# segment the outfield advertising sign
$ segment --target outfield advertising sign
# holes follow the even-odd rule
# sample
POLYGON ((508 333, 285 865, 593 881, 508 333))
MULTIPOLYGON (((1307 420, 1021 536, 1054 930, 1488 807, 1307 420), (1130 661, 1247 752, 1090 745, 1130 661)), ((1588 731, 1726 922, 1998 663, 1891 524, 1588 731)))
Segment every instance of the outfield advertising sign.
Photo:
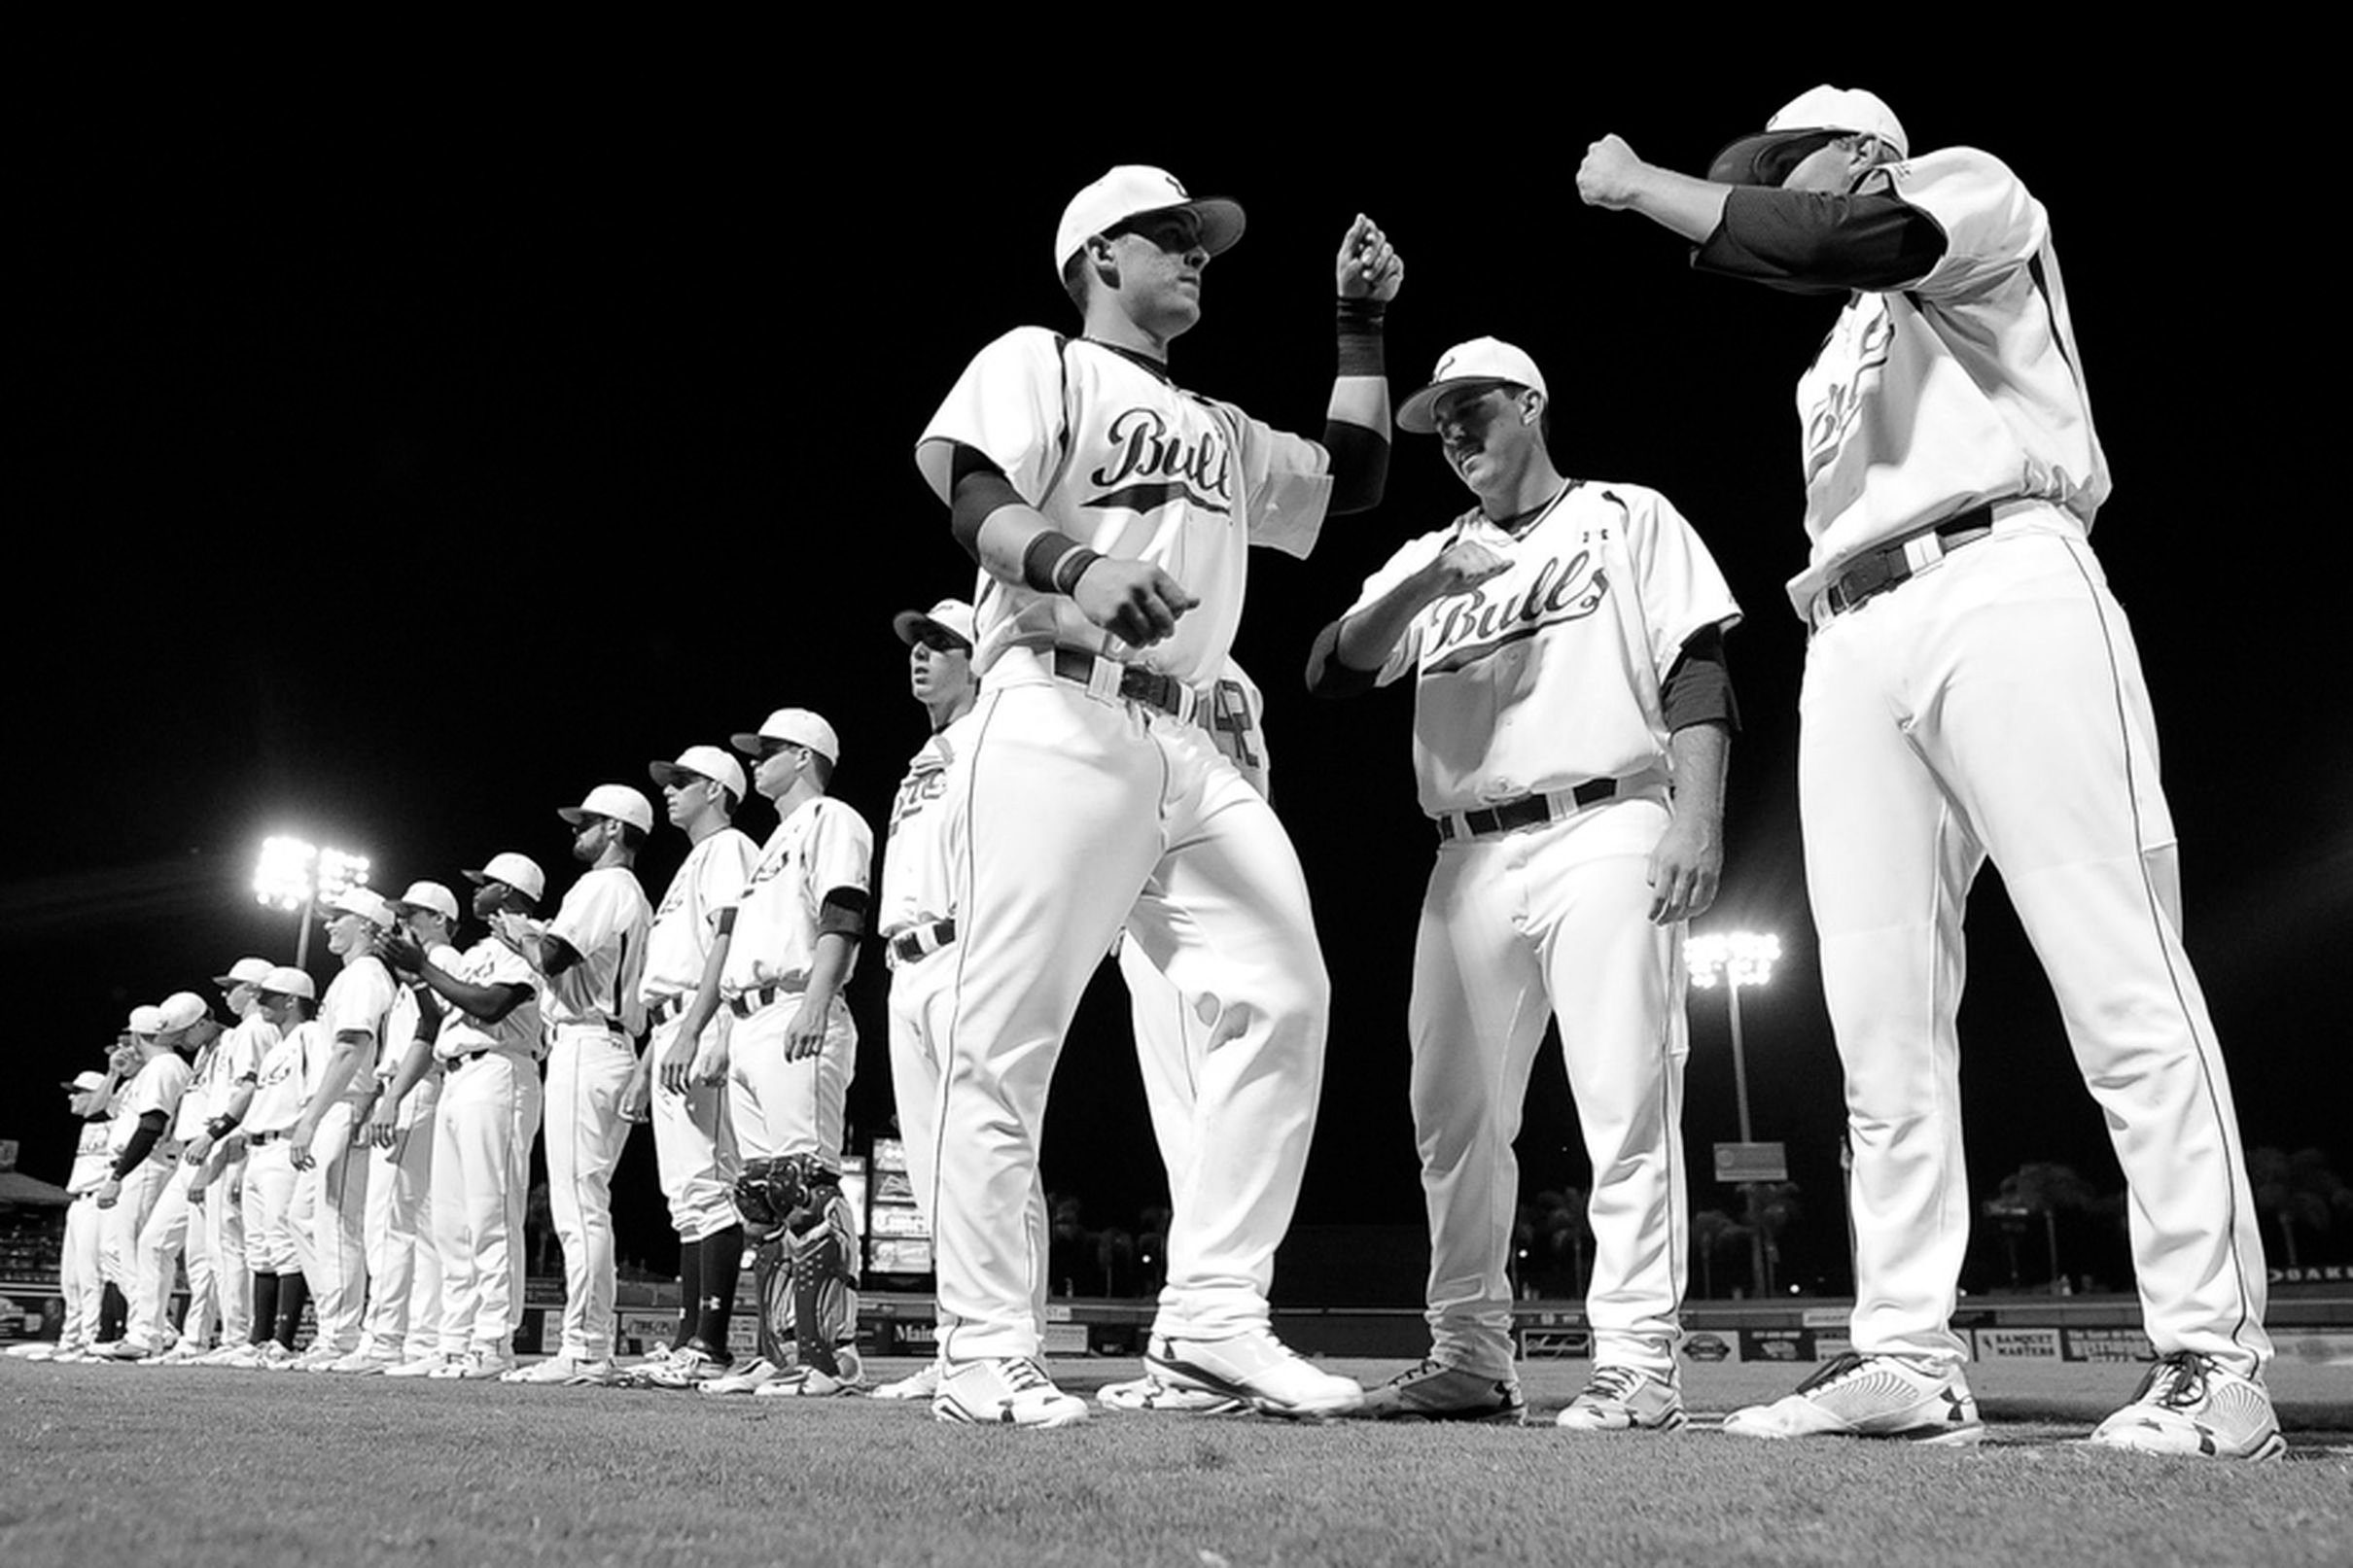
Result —
POLYGON ((2063 1330, 2063 1354, 2068 1361, 2119 1364, 2146 1363, 2155 1360, 2154 1347, 2144 1332, 2133 1328, 2079 1328, 2070 1326, 2063 1330))
POLYGON ((1995 1328, 1974 1330, 1975 1357, 1981 1361, 2017 1361, 2056 1362, 2061 1359, 2060 1331, 2055 1328, 1995 1328))
POLYGON ((1817 1359, 1813 1343, 1813 1332, 1806 1329, 1744 1329, 1739 1330, 1739 1359, 1744 1362, 1809 1363, 1817 1359))

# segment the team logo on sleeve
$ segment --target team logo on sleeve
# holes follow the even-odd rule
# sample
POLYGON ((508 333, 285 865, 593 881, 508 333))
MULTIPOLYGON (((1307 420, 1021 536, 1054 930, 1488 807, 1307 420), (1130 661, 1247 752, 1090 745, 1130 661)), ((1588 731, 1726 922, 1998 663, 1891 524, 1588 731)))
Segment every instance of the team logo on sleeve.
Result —
POLYGON ((1506 577, 1441 602, 1428 612, 1432 617, 1430 634, 1425 638, 1422 665, 1424 674, 1437 675, 1459 671, 1515 643, 1521 642, 1548 629, 1591 616, 1605 602, 1610 580, 1590 550, 1581 549, 1566 559, 1546 558, 1528 578, 1515 571, 1506 577), (1489 589, 1504 583, 1503 591, 1491 595, 1489 589))
POLYGON ((1221 516, 1232 513, 1232 448, 1220 433, 1206 429, 1193 440, 1171 431, 1162 413, 1149 407, 1132 407, 1111 420, 1105 437, 1112 449, 1109 460, 1089 474, 1088 481, 1099 490, 1082 504, 1089 507, 1147 512, 1178 500, 1221 516))

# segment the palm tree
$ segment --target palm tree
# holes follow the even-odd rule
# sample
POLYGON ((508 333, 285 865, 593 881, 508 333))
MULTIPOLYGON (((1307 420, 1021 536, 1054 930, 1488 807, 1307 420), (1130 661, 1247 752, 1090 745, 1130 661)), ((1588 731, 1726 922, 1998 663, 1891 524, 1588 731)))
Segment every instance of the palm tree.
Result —
POLYGON ((2017 1237, 2028 1219, 2040 1215, 2045 1228, 2051 1294, 2062 1294, 2064 1277, 2060 1269, 2056 1225, 2059 1211, 2090 1212, 2096 1206, 2097 1195, 2089 1183, 2069 1166, 2053 1163, 2027 1163, 2003 1180, 1996 1196, 1982 1206, 1987 1216, 2002 1222, 2013 1290, 2020 1288, 2017 1237))
POLYGON ((1746 1227, 1756 1239, 1752 1259, 1758 1275, 1755 1285, 1760 1298, 1774 1294, 1780 1257, 1779 1237, 1802 1213, 1798 1185, 1790 1182, 1754 1182, 1740 1184, 1745 1202, 1746 1227))
POLYGON ((2299 1269, 2298 1227, 2326 1233, 2335 1214, 2341 1211, 2353 1216, 2353 1189, 2332 1169, 2329 1156, 2318 1148, 2308 1148, 2290 1154, 2269 1146, 2250 1150, 2247 1159, 2257 1207, 2276 1220, 2282 1240, 2286 1267, 2299 1269))
POLYGON ((1692 1244, 1701 1269, 1703 1298, 1712 1298, 1716 1294, 1713 1282, 1713 1260, 1718 1251, 1730 1251, 1745 1246, 1752 1233, 1748 1227, 1740 1224, 1719 1207, 1695 1212, 1691 1219, 1692 1244))

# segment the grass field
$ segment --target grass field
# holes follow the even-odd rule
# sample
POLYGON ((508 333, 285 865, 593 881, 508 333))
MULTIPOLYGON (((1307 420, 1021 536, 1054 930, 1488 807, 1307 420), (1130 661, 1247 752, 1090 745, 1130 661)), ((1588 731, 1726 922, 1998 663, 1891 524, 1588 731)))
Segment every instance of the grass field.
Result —
MULTIPOLYGON (((0 1565, 224 1564, 243 1568, 342 1564, 1131 1564, 1212 1568, 1341 1564, 2331 1564, 2353 1558, 2353 1369, 2282 1366, 2271 1380, 2293 1445, 2288 1462, 2259 1466, 2148 1459, 2070 1443, 2131 1390, 2131 1368, 1977 1366, 1970 1374, 1992 1432, 1974 1452, 1837 1442, 1752 1444, 1708 1429, 1731 1407, 1789 1391, 1800 1373, 1771 1366, 1692 1367, 1686 1376, 1696 1426, 1675 1436, 1570 1436, 1548 1425, 1583 1380, 1584 1362, 1532 1364, 1523 1379, 1542 1428, 1406 1426, 1110 1414, 1060 1433, 943 1427, 922 1409, 856 1399, 816 1402, 108 1366, 52 1367, 0 1362, 0 1565)), ((1061 1362, 1063 1385, 1082 1393, 1138 1371, 1132 1361, 1061 1362)), ((1397 1364, 1342 1363, 1337 1368, 1375 1380, 1397 1364)), ((871 1371, 886 1379, 915 1364, 881 1361, 871 1371)))

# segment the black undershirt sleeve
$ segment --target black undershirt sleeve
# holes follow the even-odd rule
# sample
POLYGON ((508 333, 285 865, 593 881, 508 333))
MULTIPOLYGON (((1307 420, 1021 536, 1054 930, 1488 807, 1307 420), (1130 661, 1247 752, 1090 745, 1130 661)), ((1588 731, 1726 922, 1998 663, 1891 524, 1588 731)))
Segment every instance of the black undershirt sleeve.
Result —
POLYGON ((1334 699, 1355 696, 1375 688, 1380 671, 1359 670, 1339 658, 1338 644, 1344 616, 1328 624, 1318 633, 1311 649, 1306 670, 1306 683, 1310 694, 1321 698, 1334 699))
POLYGON ((1367 510, 1379 504, 1385 491, 1390 445, 1385 434, 1348 421, 1328 419, 1322 440, 1331 460, 1331 473, 1334 483, 1327 512, 1336 515, 1367 510))
POLYGON ((1737 186, 1730 192, 1719 227, 1693 252, 1692 264, 1697 269, 1802 293, 1895 290, 1916 282, 1929 273, 1945 254, 1948 241, 1942 227, 1926 213, 1889 192, 1839 195, 1737 186))
POLYGON ((1697 723, 1717 722, 1737 734, 1740 729, 1737 700, 1730 678, 1721 627, 1710 625, 1694 634, 1686 643, 1662 684, 1661 699, 1667 729, 1671 733, 1697 723))
POLYGON ((954 539, 976 562, 979 558, 978 534, 989 515, 1007 504, 1018 504, 1023 500, 1000 468, 978 450, 960 443, 953 443, 950 471, 951 526, 954 539))
POLYGON ((152 1110, 143 1114, 115 1163, 113 1173, 117 1179, 123 1179, 142 1164, 163 1133, 168 1118, 161 1110, 152 1110))
POLYGON ((821 899, 817 923, 819 935, 841 934, 856 942, 864 932, 866 913, 870 900, 866 890, 846 886, 831 889, 821 899))

